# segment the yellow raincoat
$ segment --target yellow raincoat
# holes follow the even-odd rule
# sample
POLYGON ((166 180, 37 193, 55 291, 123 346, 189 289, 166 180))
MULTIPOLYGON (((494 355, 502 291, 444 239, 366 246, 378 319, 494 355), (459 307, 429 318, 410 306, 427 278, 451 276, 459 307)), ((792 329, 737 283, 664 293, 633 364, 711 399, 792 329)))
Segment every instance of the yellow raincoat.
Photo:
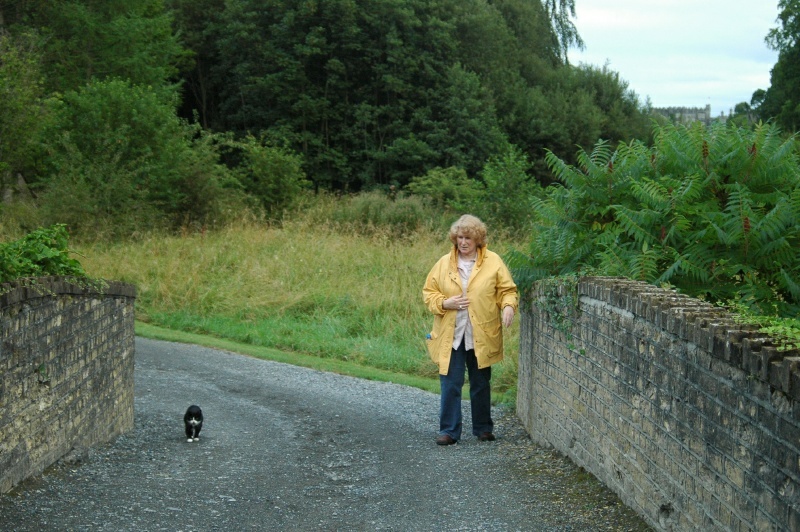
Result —
MULTIPOLYGON (((470 302, 468 311, 473 330, 475 353, 479 368, 484 368, 503 360, 502 308, 510 305, 517 313, 518 303, 517 288, 507 267, 499 256, 485 247, 478 248, 476 263, 468 282, 466 295, 470 302)), ((456 310, 444 310, 442 306, 444 299, 464 293, 457 265, 458 250, 454 247, 450 253, 439 259, 428 275, 423 290, 424 303, 434 315, 433 328, 427 341, 428 352, 433 362, 438 364, 440 375, 447 375, 455 330, 456 310)))

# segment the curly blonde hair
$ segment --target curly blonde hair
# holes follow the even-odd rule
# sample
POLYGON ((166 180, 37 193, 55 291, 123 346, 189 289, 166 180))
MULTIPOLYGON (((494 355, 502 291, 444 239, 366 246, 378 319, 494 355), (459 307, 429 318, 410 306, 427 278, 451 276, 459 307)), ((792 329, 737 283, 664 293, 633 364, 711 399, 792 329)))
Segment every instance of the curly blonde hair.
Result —
POLYGON ((449 238, 453 245, 457 247, 457 237, 459 233, 469 237, 476 243, 477 249, 486 246, 487 240, 487 230, 485 224, 478 218, 472 215, 465 214, 451 225, 449 233, 449 238))

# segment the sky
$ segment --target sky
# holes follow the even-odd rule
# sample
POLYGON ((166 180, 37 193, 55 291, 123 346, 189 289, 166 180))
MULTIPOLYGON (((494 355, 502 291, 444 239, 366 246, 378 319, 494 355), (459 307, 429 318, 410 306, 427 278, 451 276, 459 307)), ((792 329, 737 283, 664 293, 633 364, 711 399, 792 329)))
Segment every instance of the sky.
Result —
POLYGON ((575 0, 576 17, 572 20, 585 44, 585 50, 570 49, 568 56, 571 64, 585 63, 599 67, 606 65, 618 74, 639 97, 643 104, 648 96, 654 107, 703 107, 710 104, 712 116, 727 114, 740 102, 749 102, 755 89, 769 89, 771 70, 777 61, 777 52, 770 50, 764 40, 770 29, 778 27, 778 0, 575 0))

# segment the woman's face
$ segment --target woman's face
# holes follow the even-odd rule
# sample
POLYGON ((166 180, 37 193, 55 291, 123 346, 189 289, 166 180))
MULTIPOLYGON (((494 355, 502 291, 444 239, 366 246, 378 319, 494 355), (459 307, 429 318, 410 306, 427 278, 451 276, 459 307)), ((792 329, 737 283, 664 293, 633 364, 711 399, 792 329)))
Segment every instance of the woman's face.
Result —
POLYGON ((465 257, 470 258, 474 256, 476 252, 477 246, 474 240, 469 236, 459 231, 457 234, 457 245, 460 255, 465 257))

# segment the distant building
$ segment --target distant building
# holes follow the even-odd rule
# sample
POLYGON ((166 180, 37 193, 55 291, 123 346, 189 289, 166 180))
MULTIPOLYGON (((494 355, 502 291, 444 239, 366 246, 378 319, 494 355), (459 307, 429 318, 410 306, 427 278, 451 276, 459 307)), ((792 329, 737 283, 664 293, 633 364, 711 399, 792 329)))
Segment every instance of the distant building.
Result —
POLYGON ((708 126, 713 122, 720 119, 723 115, 719 117, 712 117, 710 104, 703 107, 676 107, 652 108, 652 112, 665 117, 674 123, 689 124, 698 121, 708 126))

